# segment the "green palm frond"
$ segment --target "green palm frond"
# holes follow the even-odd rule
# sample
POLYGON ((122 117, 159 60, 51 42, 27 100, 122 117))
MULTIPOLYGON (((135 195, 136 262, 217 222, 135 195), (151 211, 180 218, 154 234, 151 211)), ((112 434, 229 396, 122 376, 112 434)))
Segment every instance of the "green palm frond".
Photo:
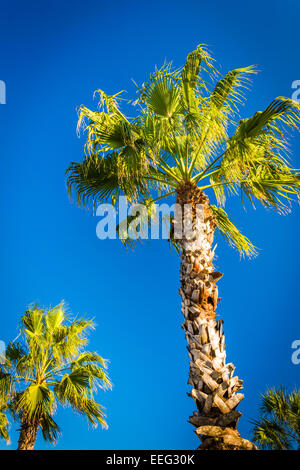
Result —
POLYGON ((150 81, 144 84, 140 90, 140 99, 141 103, 145 104, 150 111, 161 118, 166 118, 170 119, 183 113, 181 94, 180 81, 178 80, 176 72, 171 72, 171 66, 167 65, 160 69, 156 69, 154 73, 150 77, 150 81))
POLYGON ((70 367, 74 368, 80 366, 80 367, 87 364, 91 362, 95 362, 99 363, 102 367, 106 369, 107 367, 107 360, 103 359, 101 356, 94 352, 85 351, 79 355, 74 362, 73 360, 70 367))
POLYGON ((96 113, 81 105, 80 112, 81 120, 82 122, 82 115, 90 120, 86 128, 88 132, 89 139, 88 144, 89 149, 96 145, 100 146, 102 151, 111 150, 123 147, 127 145, 133 145, 135 137, 129 122, 126 120, 115 115, 111 116, 106 113, 97 111, 96 113))
POLYGON ((146 197, 149 193, 147 186, 147 182, 142 178, 144 169, 140 165, 137 155, 133 154, 126 155, 121 158, 119 154, 113 153, 104 159, 98 159, 93 157, 85 159, 82 163, 72 163, 67 171, 67 184, 70 196, 74 190, 76 192, 78 204, 88 207, 91 202, 94 208, 98 203, 109 200, 116 200, 121 195, 126 196, 130 202, 136 201, 139 196, 146 197))
POLYGON ((102 426, 106 427, 105 417, 102 411, 102 407, 92 399, 90 384, 90 378, 89 374, 85 368, 79 368, 74 370, 69 374, 65 374, 61 381, 56 384, 54 389, 57 397, 60 402, 71 406, 73 410, 81 414, 84 414, 93 426, 97 426, 98 421, 102 426))
MULTIPOLYGON (((116 226, 116 230, 118 237, 123 245, 127 248, 133 249, 136 243, 141 241, 141 238, 134 239, 131 237, 128 229, 131 223, 135 221, 139 216, 139 214, 135 214, 137 215, 129 215, 124 219, 116 226)), ((144 223, 148 223, 149 220, 147 216, 147 220, 144 221, 144 223)))
POLYGON ((263 205, 280 213, 285 213, 290 211, 290 203, 294 200, 298 200, 300 189, 300 173, 264 163, 256 167, 252 172, 240 185, 242 194, 246 195, 253 204, 255 198, 263 205))
POLYGON ((248 238, 243 235, 232 222, 227 214, 224 209, 221 208, 214 205, 210 205, 210 208, 215 217, 218 230, 225 238, 231 246, 236 247, 241 255, 245 255, 249 257, 256 256, 257 252, 255 247, 248 238))
POLYGON ((38 307, 34 307, 27 310, 21 319, 21 321, 25 327, 26 334, 30 337, 39 336, 41 336, 43 332, 44 328, 43 321, 44 311, 41 309, 36 308, 38 307))
POLYGON ((197 88, 207 90, 207 87, 204 80, 199 78, 200 67, 213 76, 217 73, 213 65, 213 60, 206 49, 203 45, 198 45, 196 50, 189 53, 187 57, 186 62, 182 70, 181 76, 182 96, 184 105, 188 111, 188 120, 190 123, 190 117, 199 113, 199 103, 200 105, 199 95, 197 92, 197 88))
POLYGON ((261 449, 268 450, 287 450, 292 449, 291 439, 290 438, 287 431, 283 425, 273 420, 270 420, 264 417, 260 422, 256 421, 252 424, 254 424, 253 436, 253 440, 261 449))
POLYGON ((0 403, 5 402, 8 396, 9 396, 13 393, 14 389, 14 382, 13 377, 9 370, 9 364, 7 361, 5 365, 1 365, 0 370, 0 403))
POLYGON ((11 342, 7 345, 6 350, 6 360, 10 362, 11 363, 15 363, 23 357, 25 353, 25 349, 23 345, 19 342, 11 342))
POLYGON ((282 387, 277 389, 271 388, 266 393, 261 395, 261 405, 260 409, 262 414, 265 415, 272 414, 275 420, 285 422, 288 417, 290 410, 289 398, 289 394, 287 390, 282 387))
POLYGON ((87 335, 90 330, 94 328, 94 322, 90 320, 82 318, 82 319, 73 320, 68 326, 64 325, 63 328, 57 328, 57 332, 55 331, 53 335, 53 350, 52 348, 53 357, 58 361, 71 361, 80 354, 82 349, 88 343, 87 335))
POLYGON ((65 314, 65 309, 63 301, 62 303, 51 309, 50 308, 45 318, 45 322, 47 329, 51 331, 52 332, 56 330, 62 323, 66 317, 65 314))
POLYGON ((227 73, 226 76, 218 81, 209 98, 202 101, 198 121, 201 127, 201 137, 198 143, 195 147, 197 158, 195 158, 195 168, 199 170, 203 169, 207 163, 210 156, 219 151, 226 142, 228 138, 227 132, 228 124, 232 124, 231 117, 237 110, 237 106, 242 102, 244 90, 250 82, 250 77, 255 71, 253 66, 233 70, 227 73))
POLYGON ((123 92, 120 92, 114 95, 108 95, 102 90, 99 89, 94 92, 94 98, 97 94, 99 98, 99 106, 100 111, 94 112, 82 105, 79 108, 78 113, 79 117, 78 121, 77 130, 80 131, 81 127, 86 128, 89 124, 86 124, 86 119, 88 119, 88 123, 90 122, 96 122, 100 125, 104 124, 104 120, 107 119, 107 122, 111 121, 126 120, 126 118, 120 110, 120 96, 123 92))
POLYGON ((40 383, 32 383, 18 396, 18 401, 16 405, 18 413, 20 411, 31 419, 35 419, 39 416, 43 415, 44 409, 48 410, 53 412, 55 405, 55 401, 54 396, 50 389, 47 386, 40 383))
POLYGON ((289 393, 283 386, 276 389, 272 388, 266 391, 266 393, 261 395, 260 416, 260 420, 253 422, 254 426, 253 433, 255 441, 261 448, 278 449, 292 449, 294 444, 298 445, 300 441, 300 394, 299 390, 295 390, 289 393))
POLYGON ((62 379, 55 386, 55 393, 58 399, 62 404, 71 403, 79 401, 82 393, 83 397, 89 386, 89 378, 87 373, 80 368, 72 370, 73 371, 69 373, 64 375, 62 379))
POLYGON ((243 100, 243 89, 247 88, 250 82, 250 78, 252 74, 256 73, 254 66, 247 66, 249 67, 240 68, 229 71, 224 78, 220 79, 217 83, 214 89, 211 94, 210 99, 211 103, 217 108, 219 109, 225 106, 229 107, 230 110, 232 110, 232 106, 235 106, 243 100))
POLYGON ((84 415, 87 419, 90 424, 95 428, 100 424, 103 428, 107 429, 108 427, 106 420, 106 416, 103 410, 103 408, 100 404, 93 400, 88 398, 84 398, 78 403, 71 407, 80 414, 84 415))
POLYGON ((197 104, 197 100, 195 94, 195 89, 198 83, 198 79, 200 68, 202 56, 200 48, 188 54, 185 66, 183 67, 182 74, 182 90, 183 100, 184 104, 189 111, 189 113, 197 113, 198 109, 197 104))
POLYGON ((216 187, 216 196, 219 202, 223 202, 225 197, 224 188, 235 191, 240 187, 243 193, 251 199, 255 198, 265 205, 280 211, 285 204, 282 199, 299 194, 299 173, 295 170, 291 169, 286 159, 287 145, 285 128, 297 128, 300 122, 300 108, 298 104, 289 99, 280 97, 275 100, 262 112, 257 112, 252 118, 241 120, 234 135, 229 140, 227 149, 219 165, 211 179, 212 185, 216 187))
POLYGON ((295 390, 290 393, 289 398, 289 406, 290 408, 289 421, 292 428, 295 431, 296 435, 300 437, 300 390, 295 390))
POLYGON ((49 413, 44 413, 41 419, 40 424, 41 429, 44 440, 52 444, 56 444, 57 441, 61 433, 61 431, 59 427, 52 417, 49 413))
POLYGON ((3 413, 3 407, 0 407, 0 439, 4 439, 7 443, 10 443, 9 432, 8 433, 9 425, 9 421, 4 411, 3 413))

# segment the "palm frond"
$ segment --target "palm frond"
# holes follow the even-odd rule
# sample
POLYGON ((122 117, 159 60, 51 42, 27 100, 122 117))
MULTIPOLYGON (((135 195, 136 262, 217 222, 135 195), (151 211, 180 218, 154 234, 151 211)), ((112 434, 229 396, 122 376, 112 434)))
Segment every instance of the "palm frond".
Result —
POLYGON ((229 71, 224 78, 220 79, 217 83, 214 89, 211 94, 210 99, 211 103, 217 108, 219 109, 226 106, 232 111, 232 106, 236 106, 236 104, 242 102, 243 96, 243 89, 247 88, 250 82, 250 78, 252 74, 256 73, 254 66, 247 66, 249 67, 240 68, 229 71))
POLYGON ((118 153, 113 153, 102 159, 93 157, 85 159, 82 163, 72 163, 66 172, 67 184, 70 196, 75 192, 77 196, 77 200, 78 204, 88 207, 90 203, 94 207, 100 203, 109 200, 117 200, 120 195, 126 196, 130 202, 136 201, 139 196, 146 197, 149 193, 146 182, 142 179, 143 174, 143 170, 137 157, 134 153, 122 157, 118 153))
POLYGON ((170 64, 169 64, 160 69, 156 69, 154 73, 150 77, 150 81, 144 84, 140 90, 140 101, 147 106, 148 109, 156 115, 163 118, 172 118, 183 113, 180 83, 177 77, 177 72, 172 72, 170 64))
POLYGON ((243 91, 249 83, 251 74, 255 73, 254 67, 251 66, 233 70, 227 73, 226 76, 218 81, 210 96, 201 100, 198 106, 197 122, 193 125, 199 128, 199 136, 195 141, 193 148, 194 157, 191 170, 195 168, 197 171, 201 171, 207 164, 211 155, 219 151, 228 139, 227 130, 229 123, 233 124, 231 117, 236 113, 238 104, 242 103, 243 97, 243 91))
POLYGON ((63 301, 62 303, 53 308, 49 310, 45 316, 45 322, 47 327, 51 332, 51 333, 59 327, 62 323, 66 317, 65 316, 65 309, 63 301))
POLYGON ((261 421, 254 421, 253 440, 261 449, 268 450, 287 450, 292 449, 292 444, 286 429, 283 425, 273 420, 264 417, 261 421))
MULTIPOLYGON (((139 214, 135 214, 137 215, 129 215, 124 219, 116 226, 116 230, 118 237, 125 248, 128 248, 133 249, 136 243, 141 241, 141 238, 133 238, 130 234, 128 228, 129 228, 131 223, 135 221, 139 218, 139 214)), ((145 219, 143 223, 148 223, 148 216, 146 221, 145 219)))
POLYGON ((30 419, 35 419, 43 414, 44 410, 47 410, 53 413, 55 406, 55 401, 53 393, 48 386, 44 385, 40 383, 32 383, 18 396, 18 402, 16 403, 17 411, 20 411, 30 419))
POLYGON ((53 348, 52 352, 54 357, 57 361, 72 361, 77 356, 81 353, 82 348, 87 344, 87 335, 90 329, 94 329, 94 322, 90 320, 82 318, 82 319, 73 320, 68 326, 64 326, 61 328, 57 328, 54 335, 53 348))
POLYGON ((210 205, 210 208, 216 219, 217 228, 219 231, 229 243, 232 246, 237 248, 241 256, 245 255, 249 257, 256 256, 257 252, 255 247, 248 238, 243 235, 232 222, 229 217, 225 210, 221 208, 214 205, 210 205))
POLYGON ((91 393, 89 375, 83 368, 73 370, 70 374, 65 374, 61 381, 56 384, 54 389, 58 400, 63 404, 67 404, 71 406, 73 410, 86 416, 90 423, 94 426, 99 422, 102 426, 106 426, 104 413, 102 411, 102 407, 92 398, 91 393))
POLYGON ((289 394, 287 390, 282 387, 276 389, 272 388, 268 389, 266 393, 261 395, 261 405, 260 410, 263 415, 272 415, 275 420, 282 422, 286 422, 290 411, 289 398, 289 394))
POLYGON ((55 421, 53 419, 50 414, 46 412, 47 413, 44 413, 40 421, 40 426, 44 440, 47 442, 49 442, 54 445, 57 441, 61 433, 61 431, 59 427, 55 421))
POLYGON ((289 393, 287 389, 282 387, 268 389, 261 397, 260 413, 261 417, 259 421, 254 421, 254 437, 256 441, 261 448, 280 449, 292 449, 295 443, 298 447, 300 435, 300 396, 299 389, 289 393))
POLYGON ((0 369, 0 403, 6 401, 8 397, 12 395, 14 391, 14 379, 9 368, 9 364, 6 363, 6 367, 1 366, 0 369))
POLYGON ((8 443, 10 443, 9 432, 8 433, 9 425, 9 421, 6 415, 3 411, 0 410, 0 440, 1 438, 3 439, 8 443))
POLYGON ((182 90, 183 102, 188 111, 188 120, 190 123, 190 117, 200 112, 198 108, 200 103, 197 94, 197 88, 207 90, 207 88, 204 81, 199 77, 200 67, 203 66, 204 70, 214 76, 216 72, 213 65, 213 59, 203 45, 198 45, 196 49, 188 54, 185 65, 182 70, 181 76, 182 90))
POLYGON ((285 200, 299 194, 299 173, 290 168, 285 155, 288 149, 284 131, 285 127, 296 128, 300 121, 300 108, 298 104, 289 99, 280 97, 275 100, 262 112, 257 112, 252 118, 241 120, 234 135, 230 138, 227 149, 219 165, 211 179, 218 200, 221 204, 225 199, 225 189, 236 192, 238 188, 252 201, 256 198, 263 204, 281 212, 285 207, 285 200))
POLYGON ((297 436, 300 436, 300 391, 299 389, 291 392, 289 396, 289 409, 290 407, 289 421, 290 425, 295 432, 297 436))
POLYGON ((10 362, 11 363, 15 363, 23 357, 25 353, 25 349, 23 344, 19 342, 11 342, 7 345, 6 350, 6 360, 10 362))
POLYGON ((71 364, 71 368, 72 368, 84 365, 90 362, 95 362, 99 363, 102 367, 106 369, 107 367, 107 360, 103 359, 100 355, 94 352, 85 351, 79 355, 71 364))

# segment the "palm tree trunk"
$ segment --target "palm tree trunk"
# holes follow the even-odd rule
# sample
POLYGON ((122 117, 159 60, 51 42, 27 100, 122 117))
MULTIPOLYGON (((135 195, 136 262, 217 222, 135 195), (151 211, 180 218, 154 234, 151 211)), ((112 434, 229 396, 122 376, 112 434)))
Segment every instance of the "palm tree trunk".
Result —
POLYGON ((35 443, 37 438, 37 434, 38 428, 39 426, 37 422, 33 421, 33 422, 27 419, 22 419, 20 432, 18 444, 18 450, 34 450, 35 443))
POLYGON ((209 207, 209 199, 197 186, 187 183, 177 190, 177 203, 181 206, 183 228, 187 227, 187 214, 191 215, 194 238, 192 239, 184 232, 181 241, 181 283, 180 294, 182 298, 182 312, 185 318, 183 326, 187 338, 190 361, 189 384, 193 386, 190 395, 196 403, 197 410, 190 418, 190 423, 196 427, 196 433, 203 442, 198 449, 253 449, 257 448, 250 442, 241 438, 237 428, 238 419, 243 414, 235 409, 245 396, 239 392, 242 388, 243 381, 234 375, 235 366, 226 363, 225 343, 223 329, 223 319, 216 320, 216 308, 219 300, 217 282, 223 275, 214 270, 213 263, 214 251, 212 247, 216 225, 214 217, 209 207), (196 212, 197 207, 201 212, 196 212))

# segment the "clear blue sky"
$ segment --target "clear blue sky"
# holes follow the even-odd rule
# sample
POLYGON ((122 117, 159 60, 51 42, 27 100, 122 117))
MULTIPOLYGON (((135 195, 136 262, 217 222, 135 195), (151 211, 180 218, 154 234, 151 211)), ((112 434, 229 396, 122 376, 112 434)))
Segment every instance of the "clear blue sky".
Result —
MULTIPOLYGON (((247 104, 240 112, 244 118, 265 107, 274 97, 281 95, 292 96, 291 82, 300 78, 298 38, 300 7, 296 0, 240 2, 177 0, 87 2, 73 1, 36 2, 2 1, 0 16, 0 78, 7 84, 7 104, 0 107, 1 201, 1 308, 0 339, 6 342, 15 337, 20 316, 29 303, 38 300, 42 305, 55 304, 64 298, 73 312, 96 317, 98 327, 92 338, 91 347, 111 360, 110 372, 114 385, 113 391, 100 394, 99 399, 106 408, 110 429, 91 431, 83 419, 66 410, 60 410, 56 418, 64 431, 56 449, 188 449, 197 447, 198 441, 186 419, 194 409, 194 403, 187 395, 188 360, 180 310, 179 285, 179 261, 163 240, 139 247, 135 253, 127 253, 118 241, 100 241, 96 236, 96 217, 68 202, 63 173, 70 162, 82 159, 84 141, 76 136, 76 107, 81 104, 96 106, 92 99, 93 90, 101 88, 112 94, 125 88, 132 97, 135 91, 131 79, 142 83, 154 67, 172 59, 177 67, 183 64, 187 53, 199 43, 207 43, 225 72, 233 68, 256 64, 261 72, 255 79, 247 104)), ((258 259, 251 261, 241 261, 237 253, 219 240, 216 265, 225 275, 219 285, 222 300, 217 312, 224 318, 228 359, 236 364, 238 375, 245 380, 245 399, 241 407, 244 415, 240 423, 241 434, 247 436, 250 428, 249 420, 256 415, 259 394, 266 386, 283 384, 292 387, 299 384, 300 367, 291 363, 291 342, 300 338, 298 283, 299 249, 299 206, 291 216, 283 217, 260 209, 243 211, 238 199, 231 199, 228 208, 236 223, 261 250, 258 259)), ((300 134, 293 137, 295 168, 300 166, 300 134)), ((48 448, 40 438, 36 449, 48 448)))

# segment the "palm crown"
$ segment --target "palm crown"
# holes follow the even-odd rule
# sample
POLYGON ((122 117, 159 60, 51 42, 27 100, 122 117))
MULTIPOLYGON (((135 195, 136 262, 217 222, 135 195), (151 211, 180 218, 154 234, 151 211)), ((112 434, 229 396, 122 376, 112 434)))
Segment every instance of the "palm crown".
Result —
MULTIPOLYGON (((6 351, 6 359, 0 370, 0 398, 12 414, 15 419, 32 423, 41 428, 44 439, 52 443, 56 441, 60 429, 52 417, 58 403, 71 406, 74 411, 86 416, 89 422, 94 426, 99 424, 106 427, 105 416, 101 406, 95 401, 93 393, 99 386, 105 389, 111 386, 106 370, 106 361, 96 353, 86 351, 84 348, 87 343, 86 333, 95 326, 92 321, 84 319, 70 320, 67 315, 63 303, 47 311, 34 306, 26 311, 21 320, 21 328, 22 342, 8 344, 6 351)), ((8 440, 7 419, 4 414, 0 415, 0 433, 8 440)))
POLYGON ((254 422, 253 437, 254 441, 263 449, 273 449, 277 450, 292 449, 295 442, 300 451, 300 391, 296 390, 290 393, 282 387, 276 389, 271 389, 261 396, 261 405, 260 409, 261 415, 260 420, 254 422))
POLYGON ((241 253, 254 254, 256 250, 249 240, 238 231, 223 208, 228 195, 238 193, 252 202, 256 199, 265 206, 280 212, 288 211, 290 199, 299 194, 299 173, 291 167, 288 161, 288 144, 285 136, 287 128, 296 128, 300 120, 299 105, 290 99, 278 97, 263 111, 258 111, 250 118, 240 120, 233 133, 229 136, 229 131, 235 123, 238 105, 243 101, 243 94, 256 70, 252 66, 233 70, 217 81, 218 74, 213 59, 202 45, 189 54, 183 68, 174 70, 170 64, 154 71, 149 81, 138 88, 138 99, 133 103, 139 111, 135 118, 127 118, 120 110, 120 93, 109 96, 99 89, 100 109, 94 112, 82 105, 79 111, 79 128, 86 125, 87 135, 85 158, 81 163, 72 163, 67 171, 67 182, 70 193, 76 192, 78 202, 86 206, 93 205, 109 200, 115 204, 119 195, 125 195, 132 202, 143 202, 149 206, 158 198, 170 196, 184 183, 190 182, 204 189, 212 188, 218 202, 210 207, 215 215, 218 228, 231 244, 236 246, 241 253))

